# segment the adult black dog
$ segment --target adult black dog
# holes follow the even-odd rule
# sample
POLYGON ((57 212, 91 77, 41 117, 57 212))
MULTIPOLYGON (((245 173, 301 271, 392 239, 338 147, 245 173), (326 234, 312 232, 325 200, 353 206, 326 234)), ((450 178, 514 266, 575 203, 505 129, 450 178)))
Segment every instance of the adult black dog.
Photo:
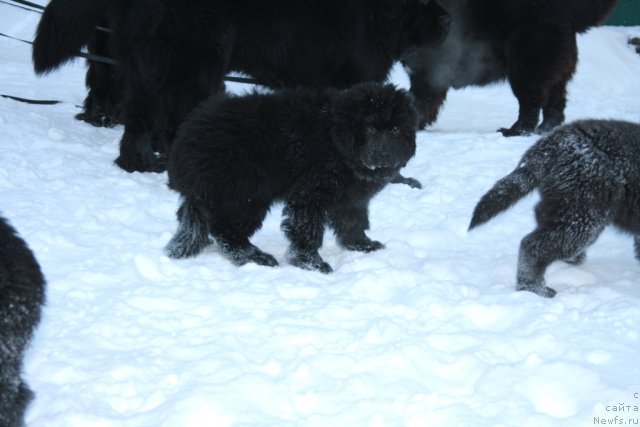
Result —
POLYGON ((51 0, 39 24, 33 50, 34 69, 39 73, 51 71, 68 59, 93 36, 95 26, 106 17, 111 27, 115 56, 125 78, 124 131, 116 164, 128 171, 162 171, 166 165, 154 153, 154 141, 160 141, 159 151, 173 139, 177 126, 191 109, 210 94, 221 90, 225 73, 237 70, 253 76, 262 84, 275 88, 304 86, 345 88, 359 82, 385 80, 393 64, 412 48, 429 46, 442 40, 450 25, 450 17, 435 0, 285 0, 267 2, 256 0, 51 0))
POLYGON ((22 427, 25 410, 34 395, 21 377, 22 358, 33 332, 40 319, 41 309, 45 299, 45 282, 39 266, 31 251, 26 244, 4 218, 0 217, 0 426, 13 427, 22 427))
POLYGON ((389 85, 363 83, 346 90, 326 89, 289 89, 270 94, 258 94, 228 98, 218 95, 199 106, 181 126, 169 157, 169 186, 182 194, 182 204, 178 212, 179 229, 166 248, 169 257, 179 258, 196 255, 207 245, 211 233, 223 254, 239 265, 251 262, 269 266, 277 265, 276 259, 250 243, 249 239, 260 227, 271 205, 280 200, 285 202, 282 228, 290 241, 289 262, 294 265, 327 273, 333 270, 318 254, 326 224, 334 229, 339 243, 347 249, 370 252, 382 248, 382 243, 367 238, 369 200, 389 182, 415 153, 415 135, 417 128, 417 115, 410 95, 389 85))
POLYGON ((636 258, 640 259, 640 125, 621 121, 585 120, 561 127, 539 141, 527 151, 514 171, 497 182, 493 188, 482 197, 475 209, 470 225, 470 229, 486 222, 535 189, 539 189, 541 200, 536 208, 537 228, 523 239, 520 246, 517 280, 517 289, 531 291, 546 297, 553 297, 556 291, 545 286, 544 275, 547 266, 558 259, 580 264, 584 260, 586 248, 594 242, 605 227, 610 224, 634 235, 636 258))
POLYGON ((410 75, 412 91, 422 114, 421 128, 436 121, 439 110, 445 99, 449 88, 459 88, 471 85, 483 85, 507 79, 519 103, 518 119, 511 127, 499 129, 506 136, 548 131, 563 122, 566 103, 566 88, 576 68, 577 56, 576 35, 601 22, 615 5, 617 0, 440 0, 452 16, 454 24, 444 42, 436 47, 415 51, 403 61, 410 75), (543 116, 543 122, 538 126, 541 109, 543 116))

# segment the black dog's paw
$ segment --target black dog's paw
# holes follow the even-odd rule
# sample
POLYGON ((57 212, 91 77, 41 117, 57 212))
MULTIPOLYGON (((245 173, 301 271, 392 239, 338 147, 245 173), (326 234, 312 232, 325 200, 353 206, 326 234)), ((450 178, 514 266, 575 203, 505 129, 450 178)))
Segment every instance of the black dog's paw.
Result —
POLYGON ((390 183, 397 184, 405 184, 411 187, 412 188, 421 189, 422 185, 420 181, 411 177, 405 177, 399 173, 391 179, 390 183))
POLYGON ((316 253, 294 251, 290 251, 288 258, 290 264, 303 269, 308 270, 318 271, 327 274, 333 272, 332 267, 327 263, 316 253))
POLYGON ((148 157, 138 156, 133 160, 120 156, 114 161, 116 165, 127 172, 146 172, 161 173, 166 171, 166 156, 161 155, 157 155, 152 157, 148 157))
POLYGON ((553 298, 557 292, 553 289, 546 286, 542 284, 543 285, 518 285, 517 291, 527 291, 532 292, 542 297, 547 298, 553 298))
POLYGON ((344 248, 350 250, 354 251, 367 252, 371 252, 379 250, 385 247, 382 243, 378 241, 373 241, 368 239, 358 242, 351 242, 343 244, 344 248))
POLYGON ((515 127, 509 128, 502 128, 498 129, 498 132, 501 132, 504 137, 523 136, 527 136, 531 134, 531 130, 526 130, 513 126, 515 127))

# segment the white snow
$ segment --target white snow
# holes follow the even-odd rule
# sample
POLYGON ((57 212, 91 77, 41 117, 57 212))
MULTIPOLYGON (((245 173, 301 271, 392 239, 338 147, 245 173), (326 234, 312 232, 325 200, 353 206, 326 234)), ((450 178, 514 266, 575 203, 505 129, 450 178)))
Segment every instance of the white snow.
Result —
MULTIPOLYGON (((419 134, 417 155, 403 172, 422 181, 422 191, 396 184, 387 188, 372 201, 370 236, 385 243, 386 249, 370 254, 343 251, 328 231, 321 254, 336 270, 330 276, 289 267, 285 258, 287 242, 279 228, 280 206, 275 207, 252 242, 277 257, 280 267, 234 266, 213 247, 194 259, 175 261, 164 256, 163 248, 175 230, 178 195, 166 188, 166 174, 127 174, 113 165, 122 129, 98 129, 72 119, 84 97, 84 66, 81 61, 40 79, 32 74, 29 46, 0 37, 0 94, 67 101, 53 106, 34 106, 0 98, 0 209, 32 247, 48 280, 48 305, 25 362, 25 376, 37 396, 27 412, 28 427, 388 426, 587 426, 614 419, 640 425, 640 283, 640 265, 634 257, 632 238, 608 229, 592 247, 583 266, 554 263, 545 277, 559 293, 551 300, 513 290, 519 240, 532 229, 535 194, 471 234, 466 231, 475 202, 495 181, 511 170, 536 137, 504 138, 495 130, 516 120, 517 103, 506 84, 452 91, 436 126, 419 134)), ((601 27, 579 37, 580 65, 569 90, 568 120, 591 117, 640 121, 640 58, 626 42, 629 36, 640 36, 640 27, 601 27)), ((39 15, 0 4, 0 32, 30 39, 39 15)), ((406 86, 406 77, 397 68, 391 80, 406 86)))

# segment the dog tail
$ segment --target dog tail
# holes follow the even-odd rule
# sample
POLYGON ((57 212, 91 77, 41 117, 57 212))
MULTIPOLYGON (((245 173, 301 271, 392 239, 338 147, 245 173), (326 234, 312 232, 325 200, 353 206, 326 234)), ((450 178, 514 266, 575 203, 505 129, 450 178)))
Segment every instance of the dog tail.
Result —
POLYGON ((200 208, 191 200, 187 198, 183 198, 182 203, 177 213, 179 224, 177 232, 165 247, 165 251, 168 256, 172 258, 185 258, 194 256, 201 252, 210 242, 208 224, 205 212, 200 208))
POLYGON ((35 73, 40 74, 51 72, 73 58, 90 39, 93 35, 97 25, 104 19, 111 4, 111 0, 51 0, 44 11, 37 28, 32 52, 32 56, 35 73))
POLYGON ((509 174, 498 181, 480 200, 476 206, 469 226, 469 230, 487 222, 505 210, 512 206, 535 189, 538 185, 538 180, 528 166, 526 161, 523 159, 517 168, 509 174))

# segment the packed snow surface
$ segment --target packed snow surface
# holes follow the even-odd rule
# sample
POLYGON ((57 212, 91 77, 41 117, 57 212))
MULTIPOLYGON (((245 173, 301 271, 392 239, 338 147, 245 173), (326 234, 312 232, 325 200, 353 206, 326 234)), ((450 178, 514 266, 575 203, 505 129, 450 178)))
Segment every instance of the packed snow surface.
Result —
MULTIPOLYGON (((286 240, 279 227, 281 206, 275 206, 252 242, 277 257, 280 267, 234 266, 212 246, 193 260, 167 259, 162 249, 175 231, 178 195, 166 187, 167 174, 127 173, 113 165, 122 128, 100 129, 72 119, 84 97, 84 64, 79 61, 45 77, 35 77, 31 69, 29 45, 2 38, 0 42, 0 93, 25 97, 66 101, 52 106, 28 105, 0 97, 0 209, 32 247, 48 280, 48 304, 25 361, 25 377, 37 395, 26 415, 28 427, 385 426, 587 426, 610 422, 640 425, 640 265, 634 257, 632 237, 608 229, 590 249, 584 265, 552 264, 546 281, 559 292, 553 300, 514 290, 519 240, 534 227, 533 207, 539 197, 534 194, 482 227, 466 232, 471 213, 480 196, 512 169, 537 136, 505 138, 495 130, 513 124, 518 106, 507 84, 451 92, 438 124, 418 134, 418 153, 403 172, 422 181, 422 190, 391 184, 372 200, 370 237, 383 242, 387 248, 374 253, 349 252, 338 247, 331 232, 327 232, 321 254, 336 270, 331 275, 304 271, 286 264, 286 240)), ((640 57, 627 43, 628 37, 640 35, 640 27, 601 27, 579 37, 580 65, 569 90, 568 121, 583 118, 612 118, 640 122, 640 57)), ((31 39, 39 15, 0 4, 0 32, 31 39)), ((390 80, 406 88, 407 77, 396 67, 390 80)), ((233 91, 247 90, 241 85, 230 85, 233 91)))

